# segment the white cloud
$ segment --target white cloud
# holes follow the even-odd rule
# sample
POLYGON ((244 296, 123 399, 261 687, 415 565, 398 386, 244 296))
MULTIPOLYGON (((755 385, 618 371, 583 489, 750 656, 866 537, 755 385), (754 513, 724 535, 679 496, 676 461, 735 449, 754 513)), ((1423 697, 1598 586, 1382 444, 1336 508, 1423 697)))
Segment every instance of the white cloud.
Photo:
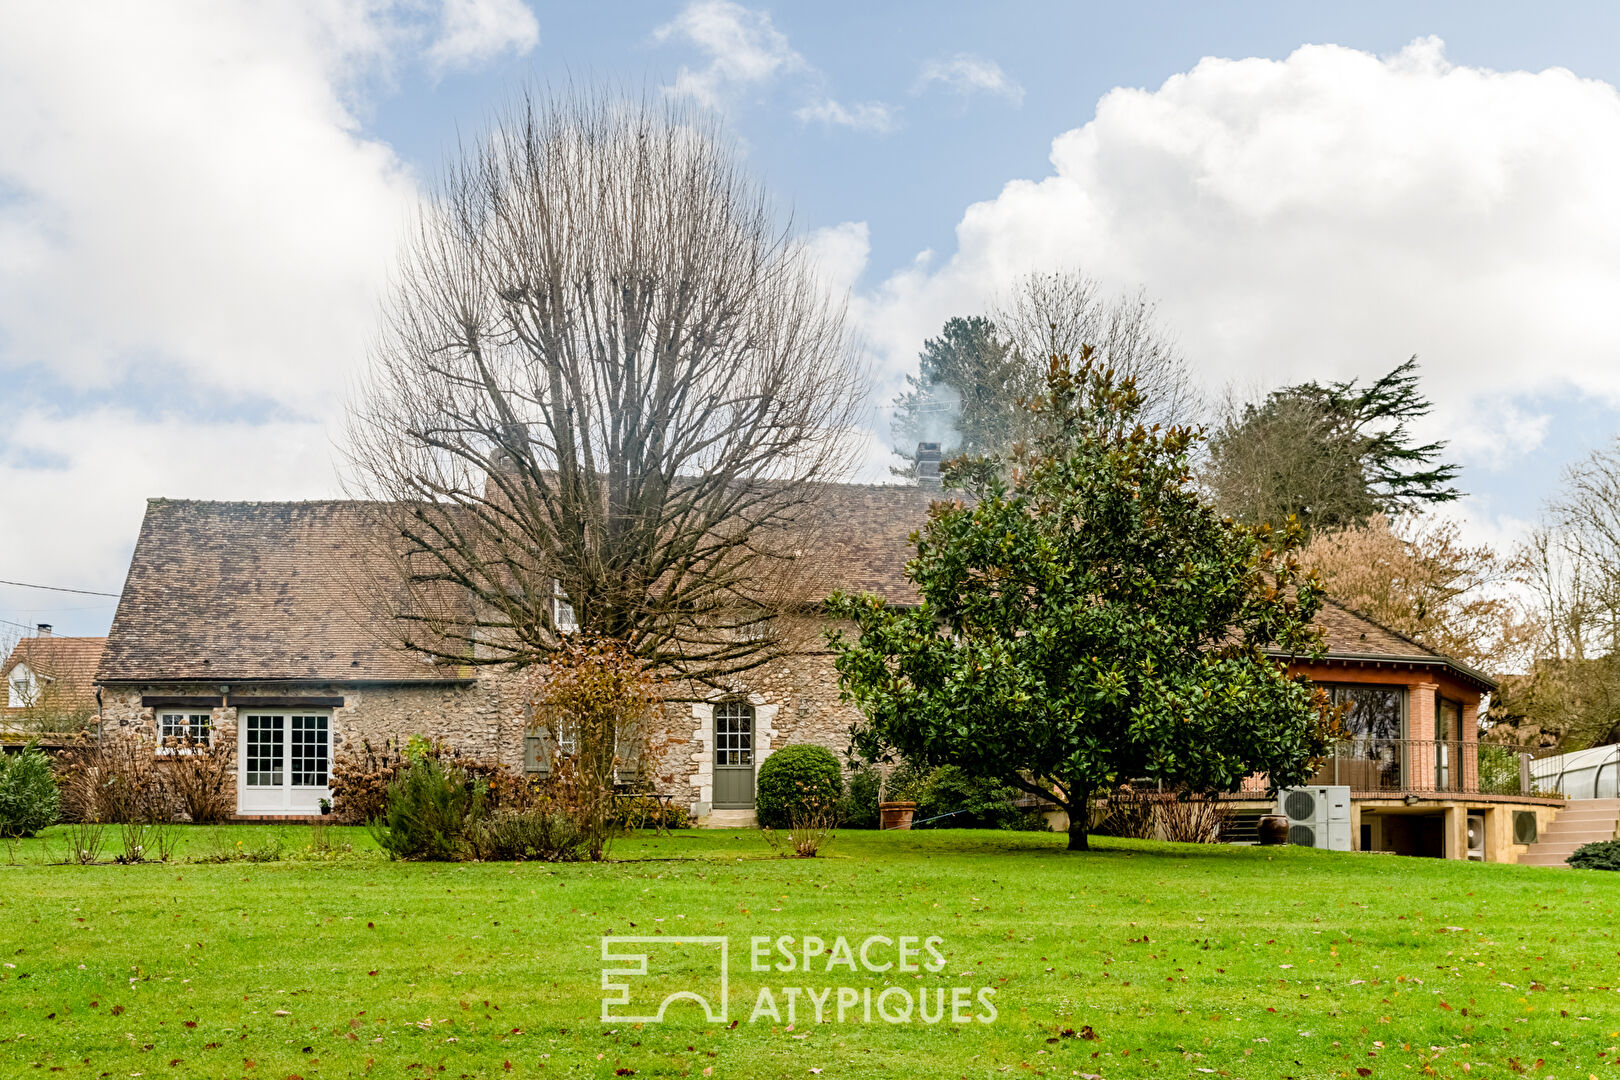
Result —
POLYGON ((812 260, 816 263, 823 288, 832 296, 840 298, 851 291, 864 270, 870 253, 870 231, 867 222, 846 222, 816 230, 804 237, 802 241, 812 260))
POLYGON ((147 496, 263 498, 312 497, 336 494, 330 438, 348 381, 362 363, 401 231, 419 194, 415 177, 388 146, 361 129, 371 95, 410 63, 469 63, 490 49, 522 47, 521 13, 503 4, 450 3, 443 12, 413 0, 303 0, 284 4, 7 5, 0 8, 0 478, 9 509, 0 512, 0 563, 21 579, 101 588, 120 581, 147 496), (118 405, 104 405, 109 387, 120 387, 118 405))
POLYGON ((54 467, 31 467, 0 452, 0 490, 6 492, 7 528, 0 530, 0 564, 31 575, 23 580, 116 592, 120 588, 148 497, 239 499, 288 499, 333 493, 336 485, 331 443, 323 423, 293 420, 262 423, 212 420, 205 415, 164 423, 124 408, 102 408, 71 415, 35 413, 23 415, 9 433, 14 447, 51 447, 54 467))
POLYGON ((846 106, 831 98, 822 98, 795 111, 795 117, 804 122, 817 122, 828 126, 845 127, 855 130, 882 133, 893 130, 896 125, 896 114, 893 108, 881 102, 856 103, 846 106))
POLYGON ((316 410, 328 403, 342 373, 362 355, 375 319, 375 300, 416 186, 389 146, 363 136, 346 100, 352 72, 391 62, 390 28, 313 7, 235 8, 113 4, 92 19, 63 7, 10 8, 0 24, 0 184, 14 196, 0 205, 0 324, 5 336, 0 366, 45 362, 55 378, 91 387, 149 367, 155 357, 205 385, 316 410))
POLYGON ((1024 88, 1007 76, 998 63, 993 60, 962 51, 950 56, 930 59, 923 64, 913 88, 913 93, 923 93, 936 83, 964 97, 979 93, 1002 97, 1016 105, 1021 104, 1024 96, 1024 88))
POLYGON ((1028 268, 1078 265, 1116 287, 1144 286, 1208 383, 1367 378, 1417 353, 1436 412, 1420 433, 1499 465, 1500 452, 1466 436, 1465 427, 1480 415, 1522 419, 1506 446, 1510 457, 1533 447, 1544 427, 1525 398, 1573 391, 1620 402, 1620 188, 1620 98, 1614 87, 1560 70, 1501 73, 1449 64, 1438 40, 1422 39, 1386 59, 1335 46, 1304 46, 1285 59, 1205 60, 1154 90, 1117 89, 1101 99, 1094 118, 1054 139, 1048 177, 1010 181, 996 198, 968 207, 956 229, 957 251, 944 263, 924 261, 893 274, 859 303, 865 324, 893 379, 914 364, 917 343, 951 314, 976 310, 1028 268))
POLYGON ((787 37, 775 28, 768 13, 751 10, 728 0, 698 0, 684 8, 675 19, 654 31, 654 39, 661 43, 677 39, 708 55, 709 63, 701 69, 680 68, 671 93, 691 97, 710 107, 721 105, 727 94, 734 90, 762 85, 784 74, 811 70, 805 59, 790 47, 787 37))
POLYGON ((439 38, 428 48, 427 57, 431 65, 439 72, 481 64, 508 52, 523 55, 539 44, 539 23, 530 8, 521 0, 446 0, 442 9, 439 38))
POLYGON ((694 0, 674 19, 654 30, 653 40, 663 45, 674 41, 696 49, 707 57, 709 63, 698 69, 682 66, 666 92, 715 108, 726 106, 742 91, 762 91, 783 77, 795 77, 799 92, 811 90, 812 99, 793 113, 801 121, 882 134, 895 128, 898 114, 892 106, 876 101, 845 105, 824 93, 825 76, 790 45, 787 36, 775 27, 769 14, 726 0, 694 0))

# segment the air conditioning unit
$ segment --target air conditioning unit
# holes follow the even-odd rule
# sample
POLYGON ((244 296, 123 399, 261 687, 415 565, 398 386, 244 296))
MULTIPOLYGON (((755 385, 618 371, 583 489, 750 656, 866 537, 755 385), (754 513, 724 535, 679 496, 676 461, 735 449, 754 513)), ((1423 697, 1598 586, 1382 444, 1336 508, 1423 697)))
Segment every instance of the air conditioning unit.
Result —
POLYGON ((1538 837, 1538 820, 1534 811, 1514 811, 1512 820, 1513 826, 1513 839, 1515 844, 1526 845, 1536 844, 1538 837))
POLYGON ((1481 815, 1469 814, 1466 821, 1467 829, 1467 860, 1472 861, 1485 861, 1485 818, 1481 815))
POLYGON ((1289 819, 1289 844, 1338 851, 1351 851, 1350 786, 1314 786, 1281 789, 1278 794, 1278 812, 1289 819))

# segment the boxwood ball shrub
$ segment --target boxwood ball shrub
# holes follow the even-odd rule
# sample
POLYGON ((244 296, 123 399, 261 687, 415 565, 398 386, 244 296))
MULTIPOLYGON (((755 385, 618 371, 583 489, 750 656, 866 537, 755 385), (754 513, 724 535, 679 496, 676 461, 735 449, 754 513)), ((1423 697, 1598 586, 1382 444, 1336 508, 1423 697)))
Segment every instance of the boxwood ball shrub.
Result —
POLYGON ((837 806, 843 793, 842 770, 836 756, 826 748, 818 745, 796 744, 773 751, 760 766, 756 782, 756 813, 761 827, 786 828, 815 801, 822 807, 837 806))
POLYGON ((31 837, 40 830, 56 822, 59 808, 59 794, 51 760, 31 743, 18 754, 0 754, 0 837, 31 837))
POLYGON ((1620 871, 1620 839, 1588 843, 1582 846, 1569 856, 1566 861, 1569 866, 1576 868, 1615 871, 1620 871))

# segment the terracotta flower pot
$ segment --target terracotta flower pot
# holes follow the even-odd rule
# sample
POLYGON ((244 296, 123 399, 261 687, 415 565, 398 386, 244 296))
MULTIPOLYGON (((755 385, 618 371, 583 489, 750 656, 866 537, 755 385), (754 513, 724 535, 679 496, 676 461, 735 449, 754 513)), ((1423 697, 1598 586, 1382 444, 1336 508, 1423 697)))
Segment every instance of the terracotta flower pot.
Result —
POLYGON ((1267 814, 1260 817, 1257 825, 1258 843, 1263 846, 1287 845, 1290 826, 1288 816, 1276 814, 1267 814))
POLYGON ((910 830, 917 803, 907 801, 886 801, 879 804, 882 830, 910 830))

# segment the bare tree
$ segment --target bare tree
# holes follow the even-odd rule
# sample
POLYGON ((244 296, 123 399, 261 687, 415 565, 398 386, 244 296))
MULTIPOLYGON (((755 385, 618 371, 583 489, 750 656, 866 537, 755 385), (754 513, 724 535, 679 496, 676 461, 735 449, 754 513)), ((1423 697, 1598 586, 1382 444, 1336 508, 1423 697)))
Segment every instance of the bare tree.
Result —
POLYGON ((379 501, 379 552, 366 590, 396 643, 446 663, 522 665, 546 660, 570 628, 617 640, 647 666, 709 682, 761 663, 784 644, 785 613, 810 595, 802 575, 820 482, 838 478, 848 464, 861 387, 840 303, 826 298, 812 264, 709 119, 677 105, 580 93, 543 99, 527 93, 496 117, 486 137, 452 164, 424 208, 405 256, 369 378, 350 412, 350 452, 356 493, 379 501))
POLYGON ((1144 291, 1117 295, 1106 292, 1097 280, 1076 269, 1031 272, 1023 277, 994 305, 990 317, 1000 335, 1022 357, 1027 371, 1025 393, 1032 398, 1042 385, 1048 357, 1055 355, 1079 356, 1083 345, 1091 345, 1101 363, 1122 377, 1133 379, 1144 400, 1142 419, 1149 423, 1186 424, 1198 421, 1205 410, 1201 392, 1182 353, 1163 328, 1155 304, 1144 291))
POLYGON ((1554 541, 1563 551, 1565 600, 1561 607, 1572 613, 1578 612, 1585 625, 1577 638, 1571 628, 1571 644, 1579 643, 1586 654, 1620 653, 1620 437, 1607 448, 1595 450, 1565 471, 1563 490, 1548 506, 1554 541))
POLYGON ((1518 547, 1514 565, 1528 591, 1538 636, 1534 662, 1526 676, 1508 682, 1491 711, 1500 722, 1499 738, 1575 748, 1620 740, 1620 441, 1620 439, 1567 468, 1561 492, 1548 503, 1541 522, 1518 547))
MULTIPOLYGON (((917 375, 907 377, 907 388, 895 400, 891 432, 902 442, 894 452, 908 459, 917 440, 942 443, 945 456, 994 454, 1039 437, 1044 420, 1026 405, 1044 393, 1049 363, 1054 356, 1078 357, 1088 345, 1102 365, 1133 381, 1145 400, 1141 420, 1165 425, 1197 423, 1204 408, 1198 385, 1180 351, 1161 326, 1154 303, 1142 291, 1121 295, 1107 294, 1095 279, 1073 269, 1031 272, 1018 279, 985 316, 954 317, 946 321, 939 335, 924 342, 917 375)), ((913 468, 894 468, 896 475, 911 475, 913 468)))

